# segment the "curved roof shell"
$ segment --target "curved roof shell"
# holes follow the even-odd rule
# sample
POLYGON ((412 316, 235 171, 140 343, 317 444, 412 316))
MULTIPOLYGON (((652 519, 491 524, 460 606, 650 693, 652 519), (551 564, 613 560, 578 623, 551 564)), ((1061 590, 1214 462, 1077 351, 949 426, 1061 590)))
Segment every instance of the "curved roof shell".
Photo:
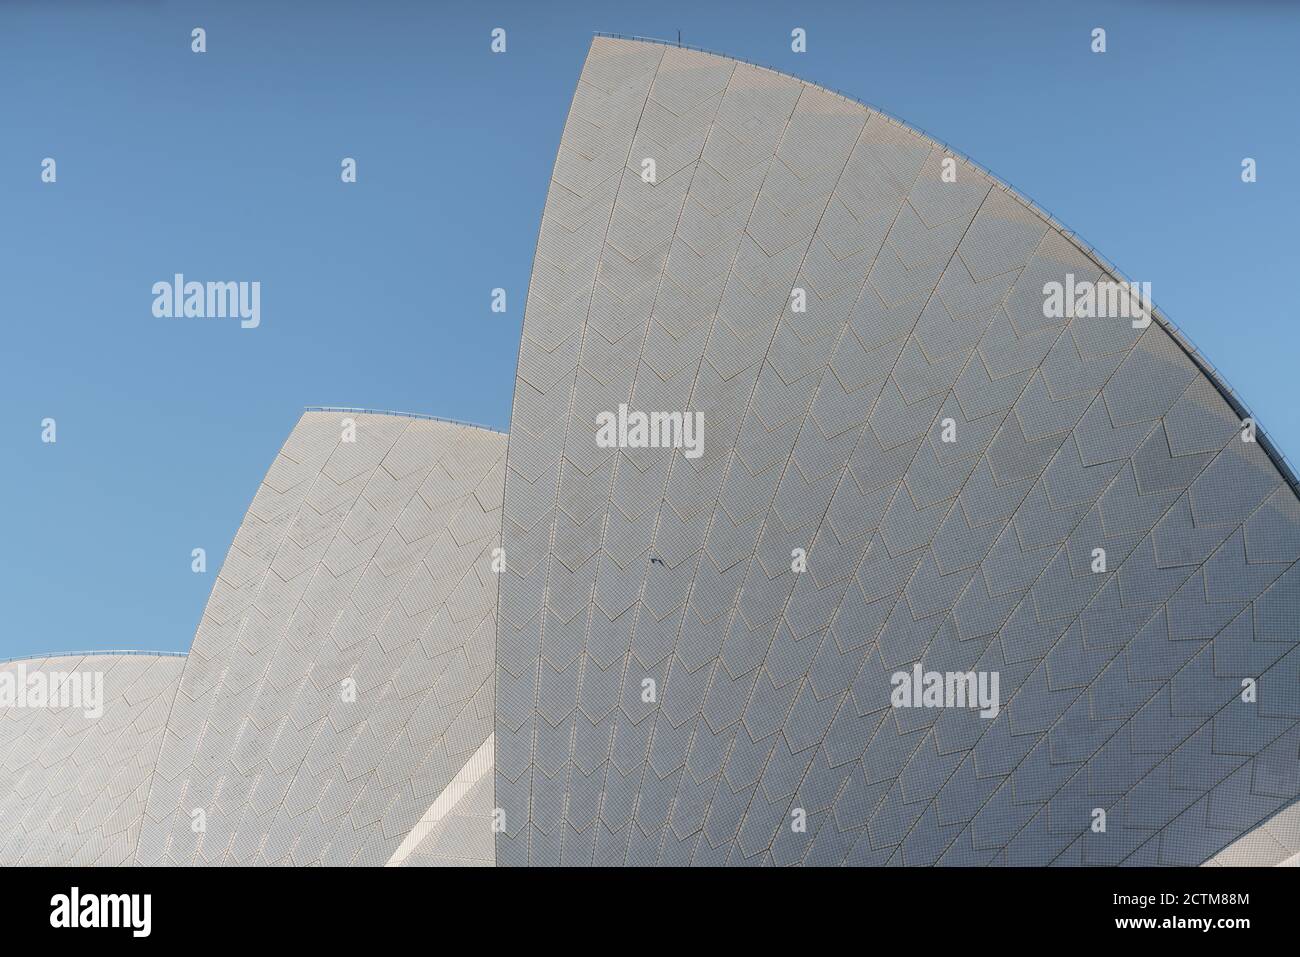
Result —
POLYGON ((282 448, 258 490, 219 574, 183 670, 153 778, 136 861, 142 864, 209 864, 384 865, 491 735, 492 672, 497 576, 490 567, 499 538, 505 436, 499 433, 423 418, 338 410, 306 412, 282 448))
POLYGON ((18 699, 0 708, 0 865, 122 865, 133 859, 149 783, 171 702, 184 664, 183 656, 104 653, 24 659, 0 663, 0 683, 49 688, 58 675, 76 679, 67 684, 70 693, 60 708, 18 699))
POLYGON ((566 122, 543 217, 523 330, 507 465, 497 654, 496 801, 505 816, 495 847, 499 864, 1199 864, 1297 798, 1300 706, 1296 608, 1300 606, 1300 502, 1268 446, 1241 440, 1242 409, 1161 316, 1141 329, 1124 319, 1044 316, 1045 284, 1121 279, 1069 233, 977 167, 899 122, 813 85, 734 60, 671 46, 601 37, 594 40, 566 122), (998 674, 997 716, 965 708, 892 708, 892 678, 919 663, 924 671, 998 674), (603 446, 596 417, 619 409, 700 414, 703 451, 603 446))

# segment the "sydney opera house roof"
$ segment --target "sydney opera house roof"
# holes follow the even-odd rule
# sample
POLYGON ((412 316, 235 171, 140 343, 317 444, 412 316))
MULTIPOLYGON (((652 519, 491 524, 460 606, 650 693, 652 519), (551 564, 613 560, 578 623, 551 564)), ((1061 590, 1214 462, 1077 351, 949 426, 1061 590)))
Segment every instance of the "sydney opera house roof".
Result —
MULTIPOLYGON (((269 469, 222 567, 180 678, 150 789, 136 860, 143 864, 384 865, 491 735, 496 588, 492 551, 498 546, 505 436, 487 430, 404 416, 319 411, 305 414, 269 469)), ((477 847, 490 846, 490 820, 477 847)))
POLYGON ((170 706, 185 660, 183 656, 105 653, 14 660, 0 664, 0 682, 9 681, 12 687, 34 685, 33 676, 63 676, 69 679, 67 706, 0 707, 0 865, 120 865, 132 862, 150 780, 170 706), (97 691, 87 696, 86 679, 97 682, 97 691))
POLYGON ((1218 376, 1158 312, 1139 322, 1097 310, 1044 308, 1049 284, 1097 288, 1124 278, 1053 219, 959 155, 882 113, 805 82, 735 60, 655 42, 597 37, 577 85, 548 192, 525 314, 510 436, 429 418, 330 408, 304 413, 260 485, 221 568, 188 656, 107 653, 0 664, 0 679, 39 669, 103 674, 103 715, 75 708, 0 708, 0 863, 190 865, 1238 865, 1300 862, 1300 505, 1290 471, 1218 376), (655 442, 627 427, 628 413, 656 417, 655 442))
POLYGON ((188 656, 104 655, 23 661, 0 665, 0 674, 103 673, 102 714, 71 707, 0 707, 0 864, 491 864, 492 682, 496 592, 505 435, 428 418, 324 409, 305 413, 266 474, 222 566, 188 656))
POLYGON ((1269 449, 1248 434, 1225 388, 1166 322, 1045 314, 1045 285, 1123 280, 1064 229, 962 157, 880 113, 815 86, 730 59, 657 43, 599 37, 593 43, 569 112, 545 209, 523 330, 506 477, 497 657, 498 864, 1201 864, 1297 799, 1300 743, 1300 502, 1269 449), (892 675, 923 671, 1000 676, 999 709, 891 707, 892 675), (600 442, 597 417, 618 408, 699 414, 702 453, 600 442))

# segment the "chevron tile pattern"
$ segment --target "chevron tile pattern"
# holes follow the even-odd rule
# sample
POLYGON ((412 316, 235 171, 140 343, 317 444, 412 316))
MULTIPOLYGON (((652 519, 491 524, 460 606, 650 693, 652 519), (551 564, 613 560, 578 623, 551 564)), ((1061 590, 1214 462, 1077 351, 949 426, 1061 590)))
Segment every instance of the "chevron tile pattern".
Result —
POLYGON ((499 865, 1201 864, 1300 797, 1300 502, 1260 443, 1241 441, 1242 419, 1164 323, 1043 314, 1046 283, 1114 281, 1106 266, 1001 184, 898 122, 804 82, 720 57, 647 42, 596 38, 580 78, 552 176, 525 317, 505 482, 495 715, 499 865), (999 710, 891 707, 892 676, 919 663, 925 671, 998 673, 999 710), (703 453, 598 444, 597 415, 619 408, 699 414, 703 453))
POLYGON ((436 421, 379 414, 307 412, 294 429, 260 486, 220 572, 183 671, 153 777, 136 860, 139 864, 263 864, 382 865, 492 730, 492 669, 497 578, 491 563, 499 544, 505 437, 498 433, 436 421))
POLYGON ((0 664, 0 674, 17 683, 39 672, 48 678, 52 673, 102 676, 102 714, 88 714, 84 707, 0 707, 0 866, 74 865, 81 866, 130 864, 138 840, 149 780, 162 739, 163 729, 184 663, 183 657, 140 654, 106 655, 60 656, 0 664))

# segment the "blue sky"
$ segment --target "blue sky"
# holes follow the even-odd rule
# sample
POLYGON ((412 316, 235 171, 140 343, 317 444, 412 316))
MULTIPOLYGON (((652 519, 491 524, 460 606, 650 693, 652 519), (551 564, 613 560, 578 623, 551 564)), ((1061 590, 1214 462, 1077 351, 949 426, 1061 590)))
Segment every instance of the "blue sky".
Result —
POLYGON ((592 30, 670 38, 788 71, 878 106, 962 151, 1066 223, 1133 279, 1152 282, 1155 300, 1229 379, 1283 450, 1300 459, 1300 411, 1296 411, 1297 303, 1284 286, 1295 273, 1300 186, 1288 166, 1300 152, 1299 7, 1283 2, 970 3, 564 2, 120 2, 5 0, 0 22, 0 269, 5 319, 0 349, 0 604, 0 657, 87 648, 187 649, 223 556, 264 472, 305 405, 328 404, 423 412, 507 428, 518 340, 533 249, 558 139, 592 30), (194 279, 260 281, 262 326, 155 319, 151 286, 179 271, 194 279), (342 157, 357 158, 359 182, 340 183, 342 157), (489 32, 507 29, 508 53, 489 53, 489 32), (1240 161, 1256 158, 1260 181, 1241 184, 1240 161), (208 573, 190 572, 192 548, 208 549, 208 573), (1107 29, 1108 53, 1090 53, 1089 32, 1107 29), (192 27, 207 29, 208 53, 190 52, 192 27), (790 52, 792 28, 808 30, 808 53, 790 52), (58 443, 39 441, 43 418, 58 420, 58 443), (509 291, 505 315, 489 310, 493 287, 509 291), (57 160, 57 184, 39 181, 44 157, 57 160))

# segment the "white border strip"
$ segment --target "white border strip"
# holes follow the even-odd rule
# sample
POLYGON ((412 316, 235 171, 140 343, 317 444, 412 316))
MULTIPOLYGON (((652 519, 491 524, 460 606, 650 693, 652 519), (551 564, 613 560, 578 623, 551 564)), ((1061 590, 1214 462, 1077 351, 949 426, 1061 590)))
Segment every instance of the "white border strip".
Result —
POLYGON ((400 866, 437 824, 450 813, 475 784, 492 771, 494 764, 494 734, 490 734, 437 798, 392 855, 386 866, 400 866))

